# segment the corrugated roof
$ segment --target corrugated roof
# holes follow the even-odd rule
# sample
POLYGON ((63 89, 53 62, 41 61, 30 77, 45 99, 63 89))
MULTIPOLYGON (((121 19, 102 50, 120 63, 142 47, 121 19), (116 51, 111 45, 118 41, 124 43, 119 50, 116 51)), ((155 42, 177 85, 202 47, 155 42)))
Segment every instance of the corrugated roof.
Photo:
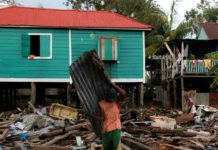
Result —
POLYGON ((52 27, 75 28, 115 28, 138 29, 147 29, 152 28, 152 26, 138 22, 132 19, 128 18, 116 13, 107 11, 90 11, 68 10, 54 9, 36 8, 12 6, 11 7, 1 8, 0 11, 0 26, 33 26, 52 27))
MULTIPOLYGON (((110 80, 107 74, 104 70, 102 61, 100 59, 97 54, 95 50, 91 50, 84 53, 70 66, 70 73, 80 101, 81 101, 82 105, 87 112, 100 116, 100 111, 99 107, 98 102, 104 99, 107 91, 111 88, 110 80)), ((92 119, 94 118, 89 118, 90 121, 95 132, 98 136, 101 136, 102 123, 100 120, 92 119)))
POLYGON ((208 37, 208 39, 211 39, 209 40, 214 39, 218 39, 218 23, 200 23, 200 25, 205 31, 208 37))

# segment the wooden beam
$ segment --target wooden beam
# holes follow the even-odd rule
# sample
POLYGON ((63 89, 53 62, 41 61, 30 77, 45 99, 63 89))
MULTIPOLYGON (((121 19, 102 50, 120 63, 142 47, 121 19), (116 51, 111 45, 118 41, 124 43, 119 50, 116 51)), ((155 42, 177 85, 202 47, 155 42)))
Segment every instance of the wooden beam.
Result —
POLYGON ((71 131, 69 132, 68 132, 63 135, 56 136, 56 137, 49 141, 45 143, 43 143, 43 146, 48 146, 56 143, 60 141, 61 140, 63 140, 69 136, 74 134, 78 131, 71 131))
POLYGON ((180 73, 181 71, 181 75, 183 75, 184 65, 184 59, 183 61, 184 55, 184 50, 185 52, 184 47, 184 42, 182 42, 181 45, 181 53, 182 57, 181 55, 182 59, 181 62, 181 66, 180 69, 181 67, 180 73))
POLYGON ((64 147, 50 146, 33 146, 33 150, 72 150, 72 147, 64 147))
POLYGON ((129 146, 131 145, 132 146, 131 149, 133 147, 137 149, 150 150, 151 150, 153 149, 145 144, 139 142, 135 140, 133 140, 127 137, 122 137, 122 139, 121 139, 123 143, 124 143, 129 146))
MULTIPOLYGON (((87 125, 87 123, 81 123, 79 124, 78 124, 71 126, 61 129, 55 130, 54 131, 42 134, 38 137, 41 139, 43 139, 51 137, 62 134, 66 132, 70 132, 70 131, 78 129, 82 127, 87 125)), ((77 131, 73 131, 75 132, 77 131)))
POLYGON ((175 60, 175 56, 169 46, 165 41, 164 44, 169 52, 173 59, 174 60, 175 60))

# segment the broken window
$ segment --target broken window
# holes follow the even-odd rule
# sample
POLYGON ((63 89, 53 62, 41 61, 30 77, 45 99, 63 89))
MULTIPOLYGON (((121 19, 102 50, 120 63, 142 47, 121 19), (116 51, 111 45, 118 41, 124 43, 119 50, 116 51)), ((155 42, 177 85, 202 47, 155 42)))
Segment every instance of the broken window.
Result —
POLYGON ((23 34, 22 37, 22 55, 23 57, 27 57, 31 55, 35 56, 34 57, 34 59, 51 59, 52 57, 52 35, 50 34, 45 33, 39 34, 29 33, 31 34, 23 34))

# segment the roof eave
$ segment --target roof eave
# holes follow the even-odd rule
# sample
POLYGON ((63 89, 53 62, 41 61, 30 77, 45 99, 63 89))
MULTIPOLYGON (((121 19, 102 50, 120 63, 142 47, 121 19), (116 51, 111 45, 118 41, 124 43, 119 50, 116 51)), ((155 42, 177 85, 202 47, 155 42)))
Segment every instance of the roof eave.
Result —
POLYGON ((97 29, 95 30, 99 29, 112 30, 139 30, 146 31, 150 31, 154 28, 140 28, 128 27, 130 28, 126 27, 73 27, 57 26, 34 26, 28 25, 30 26, 22 25, 0 25, 0 27, 5 27, 20 28, 55 28, 70 29, 97 29))

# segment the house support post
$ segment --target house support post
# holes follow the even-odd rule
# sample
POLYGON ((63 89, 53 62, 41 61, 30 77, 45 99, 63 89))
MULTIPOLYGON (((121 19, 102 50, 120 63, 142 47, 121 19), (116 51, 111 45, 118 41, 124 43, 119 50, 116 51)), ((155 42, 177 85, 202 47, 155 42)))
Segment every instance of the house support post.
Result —
POLYGON ((174 109, 176 109, 177 105, 177 91, 176 80, 174 78, 173 82, 173 86, 174 98, 174 109))
POLYGON ((44 84, 42 83, 36 83, 36 89, 35 100, 35 104, 38 105, 45 105, 45 96, 46 98, 45 94, 47 94, 45 92, 46 88, 44 84))
POLYGON ((184 110, 184 99, 183 101, 184 97, 183 99, 184 91, 184 80, 182 75, 181 78, 181 100, 182 110, 184 110))
POLYGON ((34 105, 35 105, 36 97, 36 86, 34 82, 32 82, 31 84, 31 88, 30 91, 31 89, 30 96, 30 102, 34 105))
POLYGON ((139 88, 140 104, 140 106, 144 105, 144 88, 143 83, 140 83, 139 88))
POLYGON ((181 75, 183 75, 184 67, 184 54, 185 50, 184 47, 184 43, 183 41, 181 45, 181 49, 182 53, 181 51, 182 58, 181 63, 181 71, 180 69, 181 75))
POLYGON ((72 102, 71 101, 71 92, 72 84, 67 84, 67 105, 70 106, 72 102))

